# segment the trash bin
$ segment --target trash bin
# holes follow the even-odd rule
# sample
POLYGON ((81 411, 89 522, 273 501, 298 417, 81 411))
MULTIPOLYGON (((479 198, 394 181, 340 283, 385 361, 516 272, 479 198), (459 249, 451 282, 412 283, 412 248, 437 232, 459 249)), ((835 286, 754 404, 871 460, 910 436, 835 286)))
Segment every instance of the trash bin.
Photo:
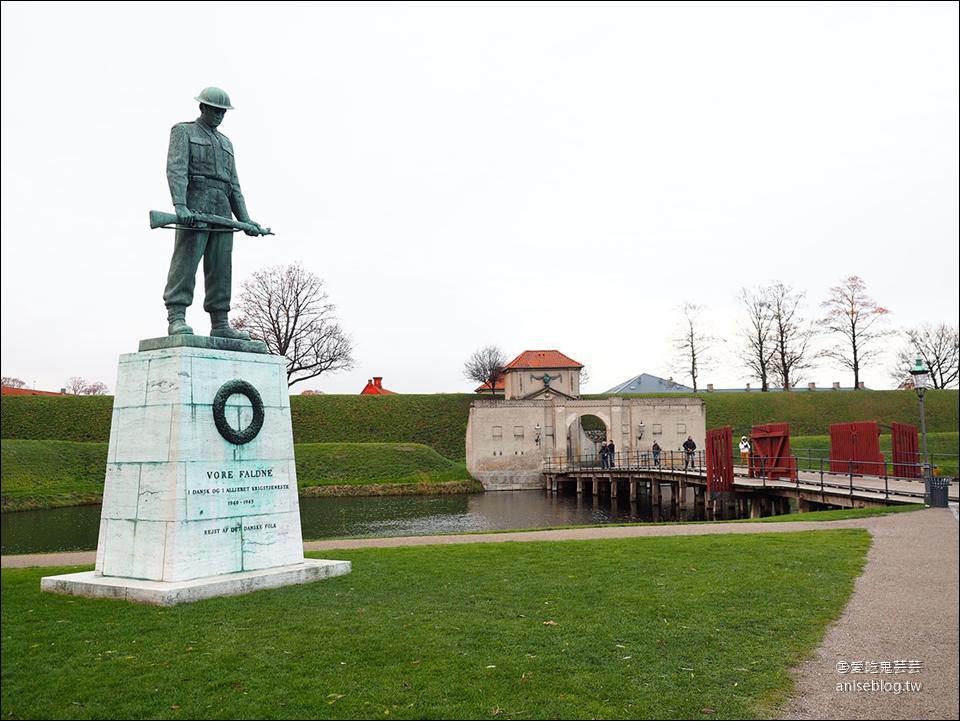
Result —
POLYGON ((941 477, 934 477, 929 479, 929 495, 930 497, 929 506, 936 508, 948 508, 948 493, 952 479, 941 477))

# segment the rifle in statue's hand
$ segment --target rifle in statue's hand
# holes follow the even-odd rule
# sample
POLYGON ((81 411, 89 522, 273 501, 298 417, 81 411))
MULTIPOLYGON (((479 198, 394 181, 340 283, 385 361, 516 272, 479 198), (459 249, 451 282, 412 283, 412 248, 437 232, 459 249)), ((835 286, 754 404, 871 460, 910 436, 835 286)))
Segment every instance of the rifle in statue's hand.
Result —
POLYGON ((195 213, 193 224, 186 226, 178 224, 178 216, 174 213, 168 213, 152 210, 149 213, 151 229, 162 228, 178 228, 198 230, 208 228, 233 232, 241 230, 250 235, 274 235, 269 228, 263 228, 258 225, 220 216, 200 213, 195 213))

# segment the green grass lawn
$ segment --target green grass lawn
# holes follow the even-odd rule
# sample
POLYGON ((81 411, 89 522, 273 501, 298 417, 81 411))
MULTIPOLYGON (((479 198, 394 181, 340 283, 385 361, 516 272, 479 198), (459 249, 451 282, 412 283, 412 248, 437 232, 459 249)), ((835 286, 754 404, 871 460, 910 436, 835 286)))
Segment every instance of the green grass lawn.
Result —
POLYGON ((338 551, 308 556, 350 560, 354 569, 347 575, 303 585, 164 608, 41 593, 40 577, 87 568, 2 570, 2 716, 11 719, 371 719, 464 719, 511 718, 612 719, 767 718, 792 689, 790 669, 809 656, 847 603, 871 542, 867 531, 854 529, 771 534, 451 545, 338 551))

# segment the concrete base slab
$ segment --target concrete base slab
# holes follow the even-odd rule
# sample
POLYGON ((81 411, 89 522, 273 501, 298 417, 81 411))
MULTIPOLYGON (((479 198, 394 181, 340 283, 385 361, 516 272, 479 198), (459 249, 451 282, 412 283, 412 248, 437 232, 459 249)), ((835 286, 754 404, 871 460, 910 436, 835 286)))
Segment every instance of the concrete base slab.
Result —
POLYGON ((68 595, 96 598, 109 598, 150 605, 167 606, 224 596, 240 595, 260 590, 307 583, 346 574, 351 571, 351 563, 347 561, 306 559, 301 563, 254 571, 232 573, 178 582, 163 582, 97 575, 94 571, 45 577, 41 579, 41 590, 68 595))

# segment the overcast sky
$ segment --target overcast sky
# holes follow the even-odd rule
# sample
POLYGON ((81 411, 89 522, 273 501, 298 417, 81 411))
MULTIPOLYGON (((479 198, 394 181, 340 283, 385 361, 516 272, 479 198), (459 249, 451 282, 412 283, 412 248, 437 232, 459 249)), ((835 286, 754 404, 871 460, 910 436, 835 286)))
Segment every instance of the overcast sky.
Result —
MULTIPOLYGON (((356 369, 297 384, 290 392, 358 393, 373 375, 399 393, 471 392, 477 384, 463 377, 463 363, 477 348, 494 343, 511 358, 525 350, 555 349, 586 365, 595 394, 644 372, 688 383, 672 345, 684 301, 704 306, 708 330, 734 344, 739 289, 779 280, 806 294, 805 317, 819 319, 831 286, 858 274, 873 299, 890 310, 890 329, 958 320, 958 4, 954 2, 828 3, 579 3, 4 2, 2 10, 2 372, 40 390, 58 390, 74 375, 115 388, 118 357, 167 332, 162 298, 174 231, 148 228, 148 210, 173 211, 164 171, 170 126, 198 117, 196 95, 206 86, 222 87, 234 103, 219 129, 234 141, 239 176, 252 218, 277 233, 262 239, 236 235, 233 290, 256 269, 298 262, 321 278, 355 347, 356 369)), ((718 345, 716 368, 701 372, 699 386, 740 387, 750 379, 733 354, 718 345)), ((852 386, 853 373, 826 363, 803 381, 852 386)), ((891 388, 891 357, 860 373, 868 388, 891 388)), ((187 321, 206 334, 201 277, 187 321)))

